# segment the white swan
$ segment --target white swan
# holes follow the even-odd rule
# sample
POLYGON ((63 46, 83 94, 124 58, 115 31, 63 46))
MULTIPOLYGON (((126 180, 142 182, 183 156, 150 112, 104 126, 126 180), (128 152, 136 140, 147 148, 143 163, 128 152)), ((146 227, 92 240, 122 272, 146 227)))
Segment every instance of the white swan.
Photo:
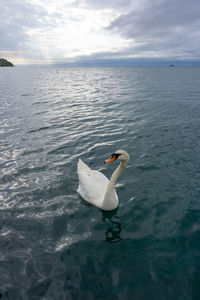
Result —
POLYGON ((79 185, 77 191, 84 200, 97 207, 103 210, 113 210, 118 207, 119 202, 118 197, 115 190, 115 184, 120 174, 127 165, 129 160, 129 155, 126 151, 122 150, 118 150, 107 159, 104 163, 108 163, 118 159, 120 162, 120 164, 113 173, 109 181, 105 175, 98 171, 90 169, 80 158, 77 165, 78 169, 79 185))

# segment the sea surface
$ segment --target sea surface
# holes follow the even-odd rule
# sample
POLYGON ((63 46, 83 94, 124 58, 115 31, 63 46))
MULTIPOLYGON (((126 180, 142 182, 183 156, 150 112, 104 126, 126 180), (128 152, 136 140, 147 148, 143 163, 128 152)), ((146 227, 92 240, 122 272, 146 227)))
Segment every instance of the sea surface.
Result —
POLYGON ((182 300, 199 299, 200 291, 200 67, 86 67, 74 68, 50 66, 21 66, 13 68, 0 68, 0 295, 1 299, 18 300, 40 299, 47 300, 113 300, 147 300, 182 300), (78 186, 77 163, 79 157, 92 168, 101 171, 109 178, 119 163, 104 165, 104 160, 117 149, 125 149, 130 155, 130 161, 128 166, 120 176, 116 188, 120 203, 119 208, 111 212, 105 212, 88 204, 80 198, 76 191, 78 186))

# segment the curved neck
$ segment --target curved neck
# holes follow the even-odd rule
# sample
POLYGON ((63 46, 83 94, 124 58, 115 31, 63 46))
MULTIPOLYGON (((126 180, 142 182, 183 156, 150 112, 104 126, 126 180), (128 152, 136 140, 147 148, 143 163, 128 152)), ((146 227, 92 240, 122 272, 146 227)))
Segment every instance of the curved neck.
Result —
POLYGON ((121 173, 125 167, 123 163, 121 162, 120 161, 120 165, 116 168, 111 177, 107 188, 106 193, 110 191, 114 190, 115 185, 118 178, 121 173))
POLYGON ((126 166, 126 165, 121 162, 120 163, 120 164, 113 173, 111 177, 108 185, 107 188, 104 198, 104 206, 108 207, 110 204, 109 202, 111 201, 113 204, 113 199, 115 199, 117 203, 115 204, 118 204, 118 199, 116 195, 115 189, 115 185, 118 178, 120 174, 126 166))

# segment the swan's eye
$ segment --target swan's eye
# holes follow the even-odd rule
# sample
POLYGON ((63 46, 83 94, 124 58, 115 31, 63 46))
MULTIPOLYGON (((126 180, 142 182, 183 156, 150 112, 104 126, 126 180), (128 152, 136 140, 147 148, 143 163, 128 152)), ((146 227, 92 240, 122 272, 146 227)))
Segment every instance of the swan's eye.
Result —
POLYGON ((118 158, 121 154, 117 153, 116 153, 112 154, 116 157, 117 160, 118 158))

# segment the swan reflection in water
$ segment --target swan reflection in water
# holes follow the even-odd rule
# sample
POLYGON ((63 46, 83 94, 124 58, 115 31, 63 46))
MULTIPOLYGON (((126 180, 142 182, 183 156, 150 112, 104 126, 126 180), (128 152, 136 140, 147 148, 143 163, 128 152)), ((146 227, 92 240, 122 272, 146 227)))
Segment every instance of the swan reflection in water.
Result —
POLYGON ((107 229, 105 233, 106 239, 107 242, 112 243, 118 242, 121 241, 120 233, 122 228, 121 227, 121 223, 116 220, 116 219, 120 218, 116 215, 118 209, 116 209, 112 211, 102 211, 102 218, 103 222, 107 222, 105 221, 108 220, 110 224, 110 225, 107 229))

